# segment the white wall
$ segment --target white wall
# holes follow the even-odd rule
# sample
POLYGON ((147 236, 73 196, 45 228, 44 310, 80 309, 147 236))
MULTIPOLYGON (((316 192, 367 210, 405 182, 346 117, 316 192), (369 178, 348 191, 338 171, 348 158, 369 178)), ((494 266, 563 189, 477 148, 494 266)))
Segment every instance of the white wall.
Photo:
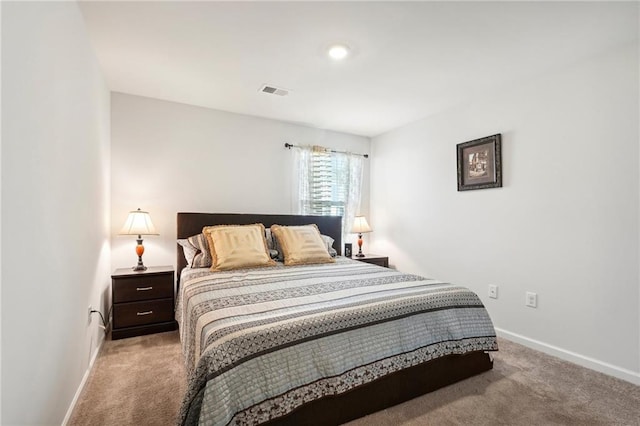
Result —
POLYGON ((110 234, 109 211, 109 93, 88 40, 81 14, 75 2, 2 2, 2 285, 2 425, 61 424, 72 402, 103 334, 97 316, 89 326, 87 310, 89 303, 104 310, 110 281, 109 238, 110 234))
MULTIPOLYGON (((134 237, 117 235, 126 218, 128 211, 138 208, 149 211, 160 236, 148 236, 144 238, 145 252, 143 258, 145 265, 175 265, 176 213, 180 211, 232 213, 292 214, 291 197, 292 174, 291 169, 292 153, 284 149, 284 143, 321 145, 337 149, 363 153, 369 153, 369 138, 305 127, 281 122, 119 93, 112 93, 112 183, 111 187, 112 223, 112 268, 130 267, 136 263, 134 237)), ((367 214, 369 202, 368 164, 365 160, 362 212, 367 214)))
POLYGON ((638 44, 633 44, 555 72, 521 86, 389 132, 372 140, 371 203, 374 250, 390 254, 390 261, 400 269, 464 285, 476 291, 484 301, 496 326, 507 336, 571 360, 640 383, 639 228, 639 167, 638 44), (456 144, 502 132, 504 188, 456 192, 456 144), (538 309, 525 307, 525 290, 538 293, 538 309), (487 297, 488 284, 499 284, 499 298, 495 300, 487 297))

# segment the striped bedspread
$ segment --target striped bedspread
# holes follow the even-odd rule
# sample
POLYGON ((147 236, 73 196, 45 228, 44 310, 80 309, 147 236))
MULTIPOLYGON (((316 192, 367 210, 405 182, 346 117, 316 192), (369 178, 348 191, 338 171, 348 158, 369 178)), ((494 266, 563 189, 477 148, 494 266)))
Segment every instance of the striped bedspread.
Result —
POLYGON ((189 376, 188 388, 180 414, 180 424, 221 425, 245 425, 256 424, 285 415, 306 402, 325 396, 339 394, 388 374, 443 356, 481 350, 490 351, 497 350, 495 332, 489 316, 477 295, 466 288, 339 257, 335 264, 277 267, 210 273, 205 270, 186 270, 182 277, 176 317, 179 322, 183 352, 189 376))

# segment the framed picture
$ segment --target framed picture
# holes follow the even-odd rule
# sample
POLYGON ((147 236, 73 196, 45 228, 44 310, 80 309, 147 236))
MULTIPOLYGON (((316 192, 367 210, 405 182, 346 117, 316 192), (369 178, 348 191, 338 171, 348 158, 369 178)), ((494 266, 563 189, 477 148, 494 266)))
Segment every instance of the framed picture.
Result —
POLYGON ((352 243, 345 243, 344 252, 344 256, 347 257, 352 257, 352 243))
POLYGON ((494 135, 474 140, 468 142, 457 144, 457 171, 458 191, 502 187, 501 140, 501 134, 494 135))

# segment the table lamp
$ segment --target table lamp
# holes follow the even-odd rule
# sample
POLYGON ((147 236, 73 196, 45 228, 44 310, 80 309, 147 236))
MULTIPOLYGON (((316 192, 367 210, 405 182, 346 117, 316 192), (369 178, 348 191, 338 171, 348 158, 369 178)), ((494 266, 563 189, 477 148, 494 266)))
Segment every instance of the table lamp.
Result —
POLYGON ((159 235, 156 230, 151 220, 149 213, 145 211, 141 211, 139 207, 136 211, 130 211, 124 225, 118 235, 138 235, 137 241, 136 252, 138 256, 138 264, 132 268, 135 271, 143 271, 148 268, 142 263, 142 257, 144 250, 142 235, 159 235))
POLYGON ((354 256, 359 257, 366 257, 362 252, 362 243, 363 245, 362 234, 365 233, 372 232, 372 231, 365 217, 366 216, 356 216, 354 219, 354 223, 351 232, 358 234, 358 241, 357 241, 359 248, 359 252, 354 256))

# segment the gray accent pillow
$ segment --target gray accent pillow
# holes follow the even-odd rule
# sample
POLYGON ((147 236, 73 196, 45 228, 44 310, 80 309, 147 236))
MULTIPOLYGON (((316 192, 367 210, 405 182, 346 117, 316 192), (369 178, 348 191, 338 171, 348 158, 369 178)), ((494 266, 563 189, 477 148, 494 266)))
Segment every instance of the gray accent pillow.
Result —
POLYGON ((282 251, 278 243, 277 239, 273 237, 272 233, 270 228, 265 228, 265 237, 267 242, 267 246, 269 250, 270 256, 273 260, 283 261, 282 251))
POLYGON ((275 245, 273 237, 271 233, 271 229, 269 228, 265 228, 265 236, 267 243, 267 247, 270 251, 271 250, 275 249, 275 245))
POLYGON ((193 260, 191 267, 194 268, 203 268, 212 266, 212 259, 207 240, 204 234, 201 233, 196 235, 192 236, 187 239, 189 243, 195 247, 198 251, 193 260))
POLYGON ((273 246, 273 250, 276 251, 277 255, 274 259, 278 260, 279 261, 284 261, 284 256, 283 251, 277 238, 272 235, 269 228, 269 235, 270 235, 273 246))

